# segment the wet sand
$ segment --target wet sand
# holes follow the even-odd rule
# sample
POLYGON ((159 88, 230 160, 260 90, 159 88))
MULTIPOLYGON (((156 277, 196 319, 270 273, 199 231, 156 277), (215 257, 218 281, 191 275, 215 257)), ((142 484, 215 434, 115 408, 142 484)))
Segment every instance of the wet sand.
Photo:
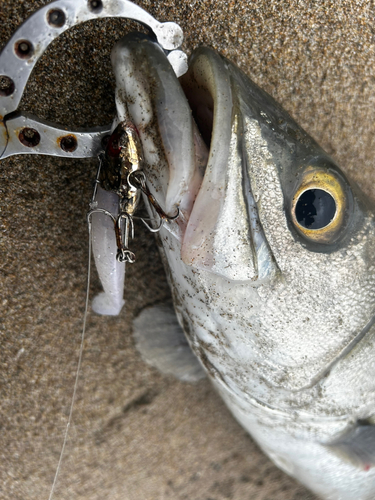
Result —
MULTIPOLYGON (((126 306, 118 318, 99 317, 90 312, 74 417, 55 496, 56 500, 70 499, 151 500, 313 500, 311 493, 274 467, 232 417, 206 379, 192 385, 162 375, 144 363, 133 345, 132 320, 144 307, 171 299, 154 238, 140 224, 136 229, 137 264, 128 267, 126 281, 126 306)), ((58 460, 73 388, 84 306, 87 259, 87 238, 86 215, 96 169, 96 160, 68 160, 34 156, 16 156, 0 162, 0 288, 0 499, 47 499, 58 460)), ((374 9, 359 2, 233 1, 171 1, 163 2, 146 1, 138 3, 160 20, 174 20, 182 26, 186 36, 183 48, 188 52, 200 44, 210 45, 236 63, 262 87, 275 97, 361 187, 375 200, 373 157, 375 149, 375 126, 373 116, 375 96, 375 66, 373 25, 374 9)), ((130 23, 122 20, 98 20, 74 28, 55 41, 39 62, 29 82, 21 107, 41 117, 74 128, 109 123, 114 115, 114 84, 109 57, 112 46, 129 28, 130 23)), ((0 1, 0 47, 4 44, 19 24, 45 1, 0 1)), ((93 269, 91 297, 101 289, 93 269)))

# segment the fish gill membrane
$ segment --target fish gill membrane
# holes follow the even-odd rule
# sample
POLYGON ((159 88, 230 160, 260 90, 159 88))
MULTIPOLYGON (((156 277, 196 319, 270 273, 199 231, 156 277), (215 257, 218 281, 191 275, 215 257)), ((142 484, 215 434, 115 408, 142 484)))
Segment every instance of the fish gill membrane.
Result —
POLYGON ((345 176, 329 156, 291 118, 271 97, 252 82, 235 66, 209 48, 199 48, 191 55, 188 73, 178 81, 163 52, 153 41, 142 35, 132 34, 119 41, 111 54, 116 80, 116 105, 120 116, 126 110, 138 130, 143 148, 145 173, 150 190, 168 213, 180 208, 180 217, 175 221, 165 223, 160 233, 163 257, 178 319, 194 352, 234 416, 278 466, 323 498, 333 500, 367 500, 375 498, 375 404, 374 321, 375 299, 375 245, 374 206, 345 176))

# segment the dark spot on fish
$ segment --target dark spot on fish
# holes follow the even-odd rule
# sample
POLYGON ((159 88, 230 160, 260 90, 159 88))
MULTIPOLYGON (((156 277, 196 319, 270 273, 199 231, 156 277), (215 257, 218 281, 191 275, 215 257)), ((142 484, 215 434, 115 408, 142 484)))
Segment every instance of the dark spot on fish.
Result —
POLYGON ((143 406, 151 404, 155 397, 156 397, 157 393, 149 391, 146 391, 137 398, 126 405, 125 406, 122 411, 123 414, 127 413, 130 410, 136 407, 143 406))
POLYGON ((90 11, 96 14, 98 14, 102 11, 103 7, 103 4, 101 0, 89 0, 88 3, 88 7, 90 11))

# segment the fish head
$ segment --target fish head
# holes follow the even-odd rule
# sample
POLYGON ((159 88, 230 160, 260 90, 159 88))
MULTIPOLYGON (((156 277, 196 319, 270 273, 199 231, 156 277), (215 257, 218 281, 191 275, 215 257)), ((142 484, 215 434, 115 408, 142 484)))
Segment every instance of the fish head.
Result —
MULTIPOLYGON (((117 83, 116 100, 120 121, 130 116, 139 132, 144 151, 145 173, 153 193, 168 214, 180 208, 180 218, 166 227, 180 243, 177 247, 179 262, 193 271, 194 279, 205 288, 208 306, 223 316, 225 307, 238 318, 236 325, 250 325, 241 345, 246 348, 250 341, 270 369, 263 375, 272 384, 299 390, 319 379, 372 324, 375 308, 375 227, 374 206, 356 186, 350 183, 338 166, 274 99, 256 85, 234 65, 209 48, 198 48, 190 58, 188 72, 178 81, 165 55, 158 45, 140 35, 130 35, 118 43, 111 55, 117 83), (237 310, 232 299, 238 293, 237 310)), ((243 358, 246 371, 251 358, 243 358)))
MULTIPOLYGON (((131 33, 114 47, 112 58, 117 82, 116 102, 120 120, 130 116, 139 131, 144 150, 147 176, 155 194, 169 213, 174 213, 177 206, 182 212, 179 237, 182 242, 182 259, 185 263, 239 281, 250 280, 258 283, 278 270, 285 275, 304 264, 297 259, 308 259, 312 265, 322 263, 318 254, 334 255, 357 241, 356 236, 369 231, 373 224, 373 206, 357 188, 351 184, 336 164, 276 101, 243 74, 238 68, 210 48, 200 47, 190 58, 189 71, 178 81, 162 49, 145 36, 131 33), (225 263, 217 262, 223 254, 228 254, 225 263), (234 270, 242 258, 244 266, 234 270), (262 256, 266 255, 267 263, 262 266, 262 256)), ((361 246, 366 246, 371 254, 374 242, 370 236, 361 240, 361 246)))

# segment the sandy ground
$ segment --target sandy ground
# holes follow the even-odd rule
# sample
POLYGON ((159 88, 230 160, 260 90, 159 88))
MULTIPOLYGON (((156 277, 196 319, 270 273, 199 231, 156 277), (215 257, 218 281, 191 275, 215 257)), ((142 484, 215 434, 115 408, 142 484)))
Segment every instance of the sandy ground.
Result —
MULTIPOLYGON (((119 318, 104 318, 90 313, 74 417, 55 499, 166 500, 312 500, 316 498, 273 466, 231 416, 206 379, 192 386, 175 380, 146 365, 135 349, 132 334, 132 319, 146 306, 167 301, 170 295, 153 237, 140 226, 136 230, 137 263, 127 270, 126 305, 119 318)), ((96 161, 53 159, 20 155, 0 162, 1 257, 0 338, 0 499, 47 499, 59 456, 73 388, 84 306, 87 257, 87 231, 85 217, 96 167, 96 161)), ((169 0, 165 2, 147 1, 139 3, 159 19, 178 21, 186 34, 184 49, 189 52, 200 44, 210 45, 235 62, 261 86, 271 93, 375 200, 373 163, 374 141, 375 67, 372 2, 336 1, 180 1, 169 0)), ((130 25, 124 20, 99 20, 70 30, 55 42, 35 68, 20 107, 39 116, 72 127, 109 123, 114 113, 113 80, 109 59, 110 49, 130 25)), ((17 26, 45 0, 0 0, 0 47, 5 43, 17 26)), ((91 295, 101 289, 94 270, 91 295)))

